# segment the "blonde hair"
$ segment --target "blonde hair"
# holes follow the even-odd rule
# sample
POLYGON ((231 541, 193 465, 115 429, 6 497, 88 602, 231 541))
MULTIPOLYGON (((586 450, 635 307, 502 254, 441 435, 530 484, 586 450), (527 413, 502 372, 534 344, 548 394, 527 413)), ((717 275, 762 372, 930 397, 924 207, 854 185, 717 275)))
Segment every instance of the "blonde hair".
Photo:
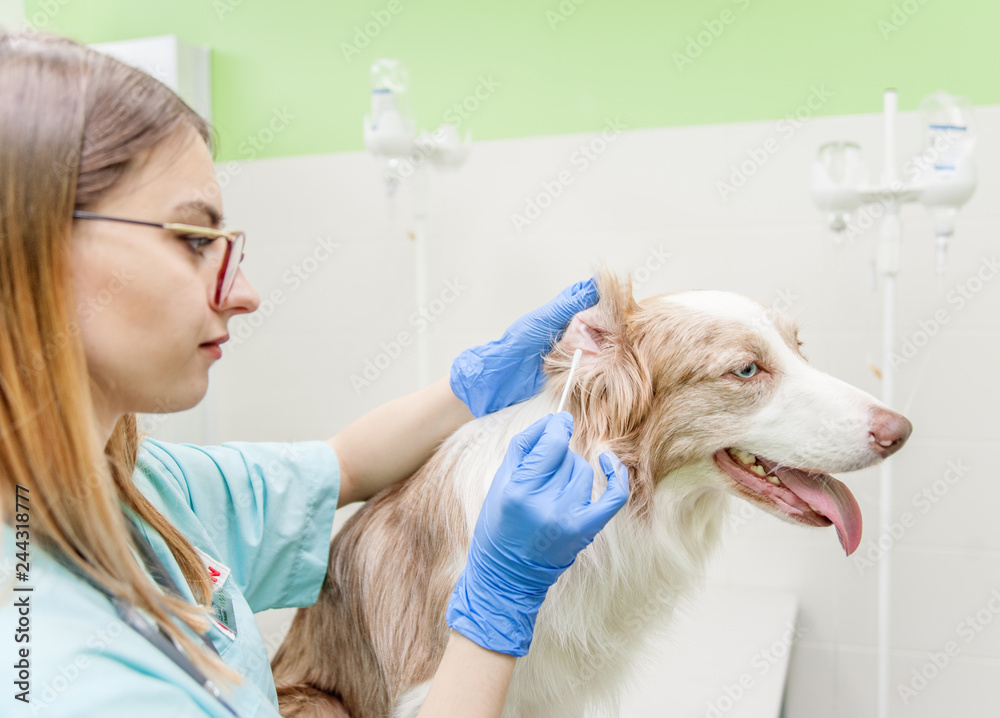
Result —
POLYGON ((161 82, 114 59, 60 37, 38 33, 0 33, 0 484, 8 517, 17 485, 30 491, 30 537, 111 592, 150 615, 182 647, 194 664, 212 677, 239 680, 237 674, 172 620, 176 619, 200 634, 207 630, 212 588, 203 564, 187 539, 137 491, 132 479, 140 439, 134 414, 121 416, 102 452, 92 406, 90 380, 79 334, 70 273, 72 211, 92 206, 109 193, 141 156, 192 126, 211 147, 210 126, 161 82), (133 511, 165 539, 196 599, 197 605, 158 590, 135 560, 123 506, 133 511))

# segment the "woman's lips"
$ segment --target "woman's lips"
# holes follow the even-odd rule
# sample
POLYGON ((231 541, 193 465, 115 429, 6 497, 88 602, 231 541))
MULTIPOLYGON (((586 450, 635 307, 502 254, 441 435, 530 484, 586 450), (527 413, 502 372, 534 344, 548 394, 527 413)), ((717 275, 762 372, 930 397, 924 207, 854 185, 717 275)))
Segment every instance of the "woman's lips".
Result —
POLYGON ((226 334, 216 338, 216 339, 204 343, 198 346, 202 349, 205 349, 208 353, 216 359, 220 359, 222 355, 221 345, 230 339, 230 335, 226 334))

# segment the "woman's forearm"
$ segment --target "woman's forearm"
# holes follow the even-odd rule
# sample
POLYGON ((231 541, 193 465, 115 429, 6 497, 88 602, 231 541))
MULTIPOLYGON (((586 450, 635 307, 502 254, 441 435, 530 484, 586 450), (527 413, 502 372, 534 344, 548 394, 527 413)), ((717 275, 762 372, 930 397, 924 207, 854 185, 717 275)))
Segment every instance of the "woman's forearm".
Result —
POLYGON ((448 378, 444 377, 422 389, 384 404, 362 416, 328 441, 337 453, 341 470, 340 507, 355 501, 366 500, 386 486, 410 476, 428 459, 438 445, 457 428, 474 417, 466 405, 453 394, 448 378))
POLYGON ((507 692, 516 661, 515 657, 485 649, 455 631, 451 631, 448 645, 441 663, 432 681, 431 688, 417 718, 499 718, 502 713, 507 692))

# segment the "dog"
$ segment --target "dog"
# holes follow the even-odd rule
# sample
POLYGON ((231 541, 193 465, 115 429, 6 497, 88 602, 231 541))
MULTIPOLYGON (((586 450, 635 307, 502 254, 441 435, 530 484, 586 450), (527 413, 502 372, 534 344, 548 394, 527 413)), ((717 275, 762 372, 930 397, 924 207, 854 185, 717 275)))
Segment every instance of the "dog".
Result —
POLYGON ((911 422, 866 393, 811 367, 801 352, 797 325, 788 317, 742 295, 708 290, 677 292, 635 301, 630 284, 604 269, 598 275, 599 303, 575 316, 544 362, 549 381, 538 396, 466 424, 452 435, 414 476, 379 493, 354 515, 332 541, 327 576, 316 605, 300 610, 272 663, 282 714, 296 717, 409 718, 417 714, 447 643, 446 606, 463 564, 479 511, 511 437, 557 407, 575 348, 584 352, 567 401, 576 425, 570 447, 595 466, 594 500, 607 485, 596 458, 612 449, 629 469, 629 501, 551 588, 538 616, 530 652, 516 663, 505 706, 504 718, 575 718, 593 710, 615 715, 618 696, 651 634, 667 625, 675 609, 695 587, 719 539, 732 495, 787 521, 818 527, 833 525, 848 556, 861 543, 861 510, 848 488, 827 472, 849 472, 872 465, 897 451, 911 434, 911 422))

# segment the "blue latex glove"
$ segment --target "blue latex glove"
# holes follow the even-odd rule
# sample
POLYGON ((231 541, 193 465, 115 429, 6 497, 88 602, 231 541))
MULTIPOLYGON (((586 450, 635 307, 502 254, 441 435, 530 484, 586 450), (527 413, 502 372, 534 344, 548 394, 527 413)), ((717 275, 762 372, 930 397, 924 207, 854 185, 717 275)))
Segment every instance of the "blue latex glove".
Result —
POLYGON ((540 391, 545 381, 541 370, 544 355, 548 353, 574 315, 595 304, 599 298, 595 280, 591 279, 569 286, 549 303, 515 321, 499 340, 465 350, 451 365, 450 382, 453 392, 467 405, 474 416, 479 417, 532 397, 540 391))
POLYGON ((546 416, 513 438, 481 509, 470 545, 467 564, 451 596, 447 613, 448 625, 485 648, 519 657, 527 654, 537 614, 549 588, 628 499, 628 470, 612 452, 601 454, 599 461, 609 482, 603 495, 592 504, 593 471, 589 464, 568 448, 573 422, 568 411, 546 416))

